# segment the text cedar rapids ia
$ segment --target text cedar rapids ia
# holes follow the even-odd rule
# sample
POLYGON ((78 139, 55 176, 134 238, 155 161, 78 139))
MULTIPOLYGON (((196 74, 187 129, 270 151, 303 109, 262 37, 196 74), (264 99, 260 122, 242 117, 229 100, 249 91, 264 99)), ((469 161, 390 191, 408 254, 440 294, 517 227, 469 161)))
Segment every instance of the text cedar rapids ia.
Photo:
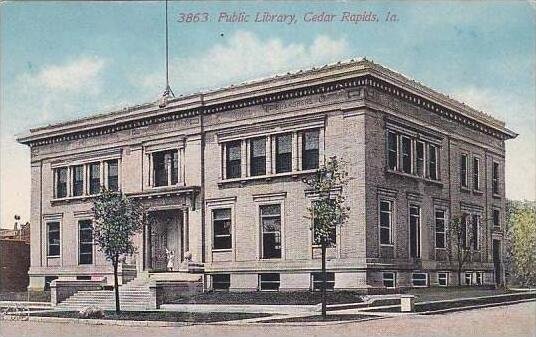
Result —
MULTIPOLYGON (((218 22, 241 23, 253 22, 260 23, 275 23, 296 24, 298 20, 297 14, 291 14, 275 13, 264 11, 266 12, 257 12, 254 16, 246 13, 246 12, 219 12, 218 22)), ((303 14, 303 22, 332 22, 336 21, 347 22, 378 22, 378 15, 370 11, 354 12, 343 12, 339 14, 328 13, 323 11, 321 12, 307 12, 303 14)))

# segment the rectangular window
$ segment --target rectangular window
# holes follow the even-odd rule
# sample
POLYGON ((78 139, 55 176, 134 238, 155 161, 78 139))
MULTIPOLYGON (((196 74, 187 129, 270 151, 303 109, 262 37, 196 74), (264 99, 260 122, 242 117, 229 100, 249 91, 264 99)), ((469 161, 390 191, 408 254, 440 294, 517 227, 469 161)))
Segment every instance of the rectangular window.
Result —
POLYGON ((464 187, 468 187, 468 156, 465 154, 461 154, 460 159, 460 176, 461 186, 464 187))
POLYGON ((51 222, 47 223, 47 243, 48 241, 47 250, 47 256, 59 256, 60 254, 60 223, 58 222, 51 222))
POLYGON ((428 168, 429 178, 432 180, 438 180, 438 150, 436 146, 432 145, 428 145, 428 168))
POLYGON ((112 191, 118 191, 119 189, 119 183, 118 176, 119 172, 118 161, 116 158, 115 160, 111 160, 107 161, 108 171, 107 177, 108 189, 112 191))
POLYGON ((230 274, 215 274, 213 275, 212 276, 212 285, 214 290, 229 290, 230 286, 230 274))
POLYGON ((56 169, 56 198, 62 198, 67 197, 68 189, 67 190, 68 184, 68 168, 64 167, 56 169))
POLYGON ((415 258, 420 258, 420 206, 410 206, 409 217, 410 217, 409 221, 410 227, 409 225, 410 235, 410 257, 415 258))
POLYGON ((472 273, 470 272, 466 272, 465 275, 465 285, 471 285, 472 283, 472 273))
POLYGON ((395 288, 396 286, 396 273, 394 272, 383 272, 382 274, 383 286, 387 288, 395 288))
POLYGON ((83 165, 72 166, 72 176, 73 192, 73 196, 79 196, 83 195, 84 174, 83 165))
POLYGON ((304 170, 317 169, 319 166, 319 130, 311 130, 303 132, 302 145, 302 169, 304 170))
POLYGON ((281 258, 281 205, 265 205, 260 207, 260 211, 262 235, 262 258, 264 259, 281 258))
POLYGON ((473 158, 473 188, 476 190, 480 190, 480 176, 479 171, 480 173, 479 166, 479 162, 480 162, 478 158, 473 158))
POLYGON ((165 151, 153 153, 152 157, 153 161, 154 186, 158 187, 161 186, 169 186, 177 184, 178 180, 178 150, 173 150, 169 151, 165 151))
POLYGON ((250 165, 250 172, 251 176, 258 176, 266 174, 266 138, 264 137, 262 138, 252 139, 250 142, 250 150, 251 154, 250 165))
POLYGON ((477 272, 476 271, 474 280, 476 285, 482 285, 483 283, 483 277, 482 272, 477 272))
POLYGON ((412 158, 411 139, 403 136, 402 139, 402 171, 405 173, 411 174, 412 172, 412 158))
POLYGON ((424 153, 425 144, 421 141, 417 141, 416 144, 416 174, 421 177, 424 177, 425 162, 424 153))
POLYGON ((415 287, 426 287, 428 284, 428 278, 426 273, 412 273, 412 286, 415 287))
MULTIPOLYGON (((316 272, 311 274, 312 276, 312 289, 313 291, 317 290, 321 290, 322 288, 323 281, 321 272, 316 272)), ((326 290, 334 290, 335 280, 335 274, 332 272, 326 272, 326 290)))
POLYGON ((479 228, 480 216, 476 214, 473 214, 472 217, 471 231, 472 241, 472 246, 474 250, 478 250, 479 248, 479 228))
POLYGON ((286 134, 284 135, 280 135, 276 137, 276 173, 290 172, 292 169, 292 134, 286 134))
POLYGON ((259 274, 260 291, 261 290, 278 291, 280 286, 280 275, 276 273, 262 273, 264 274, 259 274))
POLYGON ((397 135, 393 132, 389 131, 387 135, 387 139, 388 159, 388 165, 389 169, 393 170, 397 170, 398 166, 398 146, 397 135))
POLYGON ((231 249, 232 247, 231 224, 232 224, 231 217, 231 208, 225 209, 219 209, 213 210, 213 230, 214 234, 213 241, 213 249, 231 249))
POLYGON ((380 244, 392 244, 392 222, 393 202, 389 201, 381 200, 380 203, 379 226, 380 234, 379 232, 380 240, 380 244))
POLYGON ((100 191, 100 185, 101 187, 100 178, 100 163, 93 163, 89 164, 89 194, 91 195, 98 194, 100 191))
POLYGON ((444 272, 440 272, 436 275, 438 275, 438 285, 441 286, 448 286, 448 273, 444 272))
POLYGON ((492 182, 492 186, 493 194, 499 194, 500 191, 499 186, 499 165, 497 162, 493 162, 492 182))
POLYGON ((226 179, 237 178, 241 177, 241 141, 234 141, 226 144, 226 179))
POLYGON ((493 212, 493 223, 494 227, 498 227, 499 228, 501 227, 500 218, 500 211, 496 209, 494 209, 493 212))
POLYGON ((78 222, 79 226, 79 265, 88 264, 93 264, 93 235, 92 220, 82 220, 78 222))
POLYGON ((436 248, 446 248, 446 211, 444 210, 436 210, 435 213, 435 236, 436 248))

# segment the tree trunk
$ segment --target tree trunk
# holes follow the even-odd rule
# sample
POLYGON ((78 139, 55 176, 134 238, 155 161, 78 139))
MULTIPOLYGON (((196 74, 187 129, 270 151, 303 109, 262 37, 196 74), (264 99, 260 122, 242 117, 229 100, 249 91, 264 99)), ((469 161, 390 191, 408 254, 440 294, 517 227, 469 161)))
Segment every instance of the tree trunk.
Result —
POLYGON ((118 285, 118 259, 117 257, 113 259, 114 278, 114 285, 115 297, 115 301, 116 313, 119 314, 120 312, 119 292, 118 285))
POLYGON ((461 280, 462 270, 461 268, 458 268, 458 286, 461 286, 462 284, 461 280))
POLYGON ((322 264, 321 268, 322 268, 321 272, 322 278, 321 292, 322 300, 322 310, 321 308, 322 317, 326 317, 327 315, 327 311, 326 306, 327 308, 326 297, 327 280, 326 265, 326 245, 325 240, 322 240, 321 247, 321 256, 322 264))

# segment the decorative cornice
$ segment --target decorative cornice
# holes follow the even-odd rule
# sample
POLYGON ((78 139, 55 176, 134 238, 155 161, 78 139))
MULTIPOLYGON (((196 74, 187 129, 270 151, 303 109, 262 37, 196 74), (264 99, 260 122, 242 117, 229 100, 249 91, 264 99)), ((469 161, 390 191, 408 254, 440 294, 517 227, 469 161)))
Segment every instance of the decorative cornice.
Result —
POLYGON ((393 71, 366 60, 360 60, 347 63, 341 63, 278 77, 278 76, 265 80, 179 98, 170 101, 167 107, 159 108, 157 103, 150 103, 108 114, 31 130, 29 134, 18 138, 19 142, 30 145, 31 147, 103 135, 159 123, 211 114, 258 105, 331 92, 356 87, 367 87, 382 91, 407 102, 486 134, 501 139, 515 138, 517 134, 505 128, 503 123, 403 76, 393 71))

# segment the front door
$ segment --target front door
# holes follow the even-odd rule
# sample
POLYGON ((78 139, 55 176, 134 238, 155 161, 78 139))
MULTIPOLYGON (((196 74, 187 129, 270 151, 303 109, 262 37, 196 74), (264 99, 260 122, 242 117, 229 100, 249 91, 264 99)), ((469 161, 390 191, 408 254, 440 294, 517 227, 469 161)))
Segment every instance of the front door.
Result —
POLYGON ((153 271, 164 271, 177 270, 182 259, 183 253, 182 249, 183 245, 182 238, 182 211, 177 210, 153 211, 152 218, 150 248, 150 269, 153 271))
POLYGON ((499 240, 495 240, 494 238, 493 243, 493 260, 494 266, 495 282, 497 286, 503 285, 502 284, 502 278, 501 257, 501 241, 499 240))

